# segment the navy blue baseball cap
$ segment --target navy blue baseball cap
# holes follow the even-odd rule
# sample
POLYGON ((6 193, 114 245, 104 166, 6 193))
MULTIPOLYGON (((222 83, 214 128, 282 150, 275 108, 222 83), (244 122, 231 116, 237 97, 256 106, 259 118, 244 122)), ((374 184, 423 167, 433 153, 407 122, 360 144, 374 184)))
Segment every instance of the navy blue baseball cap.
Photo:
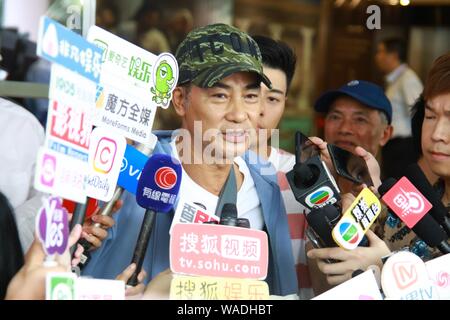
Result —
POLYGON ((351 97, 370 108, 384 112, 386 114, 389 124, 391 124, 392 118, 392 107, 390 102, 384 93, 383 89, 379 86, 367 81, 359 80, 353 80, 336 90, 329 91, 323 94, 316 102, 314 108, 318 112, 327 112, 329 108, 336 98, 343 95, 346 95, 351 97))

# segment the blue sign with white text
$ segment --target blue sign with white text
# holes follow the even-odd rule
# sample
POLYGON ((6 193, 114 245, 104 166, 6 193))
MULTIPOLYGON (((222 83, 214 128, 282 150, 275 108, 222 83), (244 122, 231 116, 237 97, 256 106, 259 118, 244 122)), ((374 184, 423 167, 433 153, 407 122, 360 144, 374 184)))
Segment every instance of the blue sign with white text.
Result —
POLYGON ((118 181, 118 185, 124 188, 132 194, 136 194, 137 187, 139 178, 140 178, 142 170, 144 167, 148 159, 148 157, 130 145, 127 145, 122 163, 121 170, 118 181))
POLYGON ((102 50, 79 35, 53 20, 45 16, 40 19, 39 36, 37 46, 37 55, 44 58, 49 61, 63 66, 98 84, 99 83, 102 59, 102 50))

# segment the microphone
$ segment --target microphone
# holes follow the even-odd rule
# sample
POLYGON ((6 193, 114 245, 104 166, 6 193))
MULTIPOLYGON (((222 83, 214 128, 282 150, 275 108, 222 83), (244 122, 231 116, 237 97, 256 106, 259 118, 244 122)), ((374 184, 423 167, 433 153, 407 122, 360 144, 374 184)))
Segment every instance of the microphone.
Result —
POLYGON ((221 217, 219 224, 224 225, 241 227, 246 228, 250 228, 250 223, 248 219, 244 218, 238 218, 237 215, 237 209, 236 204, 232 203, 225 203, 222 210, 221 217))
MULTIPOLYGON (((327 206, 313 208, 305 217, 309 226, 306 229, 306 235, 311 242, 315 248, 336 247, 336 244, 332 238, 331 233, 334 226, 338 221, 341 216, 337 208, 332 205, 325 205, 327 206)), ((334 263, 338 261, 331 259, 324 259, 325 262, 330 263, 334 263)))
MULTIPOLYGON (((115 204, 121 197, 124 191, 124 188, 117 186, 113 195, 113 198, 108 202, 104 206, 99 213, 99 215, 107 216, 111 216, 112 215, 112 211, 115 204)), ((151 155, 155 146, 156 142, 155 140, 152 140, 152 144, 151 146, 144 144, 140 144, 136 149, 140 152, 147 156, 151 155)), ((97 223, 93 225, 96 227, 101 227, 101 223, 97 223)))
MULTIPOLYGON (((336 207, 332 205, 327 205, 320 208, 314 208, 306 215, 306 219, 308 223, 308 227, 306 231, 306 234, 309 239, 317 248, 330 247, 336 247, 337 245, 332 236, 333 229, 339 221, 341 217, 340 213, 336 207)), ((359 246, 369 246, 368 238, 365 235, 359 244, 359 246)), ((330 259, 324 260, 328 263, 333 263, 338 261, 330 259)))
POLYGON ((356 269, 358 270, 353 271, 351 277, 354 278, 360 275, 361 273, 362 275, 365 271, 361 269, 356 269))
POLYGON ((175 159, 168 155, 162 154, 154 154, 149 159, 145 165, 138 183, 136 198, 138 205, 146 209, 140 231, 134 251, 131 263, 136 263, 136 270, 127 282, 128 285, 135 286, 139 283, 137 277, 141 270, 145 255, 157 212, 162 213, 167 213, 173 209, 180 187, 182 171, 181 164, 175 159))
POLYGON ((297 131, 295 137, 295 151, 296 163, 291 171, 286 174, 287 179, 294 195, 297 201, 310 209, 317 207, 322 207, 328 204, 334 204, 340 200, 340 191, 333 177, 325 164, 320 158, 320 154, 316 154, 309 157, 303 162, 301 162, 301 153, 306 151, 306 145, 310 147, 315 145, 311 141, 304 136, 301 132, 297 131), (306 139, 306 143, 301 141, 306 139))
POLYGON ((382 195, 382 199, 391 210, 397 216, 421 239, 430 247, 438 248, 443 254, 450 253, 450 247, 447 241, 447 234, 431 215, 425 214, 431 209, 431 205, 427 200, 409 181, 405 176, 397 182, 395 178, 390 178, 383 182, 377 190, 382 195))
POLYGON ((337 223, 341 216, 337 208, 332 205, 328 205, 321 207, 313 208, 305 217, 308 223, 308 225, 319 239, 318 239, 320 247, 336 247, 337 245, 333 239, 331 234, 333 228, 337 223))
MULTIPOLYGON (((86 214, 87 208, 87 202, 89 201, 89 197, 84 204, 80 203, 75 203, 75 208, 72 215, 72 219, 70 223, 70 231, 72 231, 76 224, 80 224, 82 227, 83 225, 86 214)), ((76 250, 77 246, 76 242, 70 249, 70 254, 72 257, 76 250)))
MULTIPOLYGON (((108 202, 106 202, 97 215, 104 216, 112 216, 114 207, 116 203, 122 196, 125 189, 121 186, 117 185, 113 194, 112 199, 108 202)), ((79 265, 80 271, 87 265, 90 260, 90 254, 89 252, 93 246, 90 242, 83 238, 78 242, 84 249, 79 265)), ((154 139, 150 139, 151 145, 143 144, 139 144, 136 149, 140 152, 147 156, 148 156, 152 153, 156 143, 156 138, 154 139)), ((99 223, 95 223, 93 226, 98 228, 103 226, 99 223)), ((73 247, 76 248, 76 246, 73 247)))
POLYGON ((217 221, 213 220, 204 222, 204 224, 217 224, 231 226, 241 227, 250 229, 250 222, 248 219, 244 218, 237 218, 237 209, 236 204, 232 203, 225 203, 222 208, 221 217, 220 221, 217 221))
POLYGON ((87 199, 86 203, 82 204, 83 203, 76 203, 75 208, 72 215, 72 219, 70 225, 70 231, 72 231, 72 230, 76 224, 80 224, 83 225, 86 213, 87 207, 87 201, 89 201, 89 199, 87 199))
POLYGON ((361 243, 365 236, 365 234, 381 212, 381 205, 378 199, 368 188, 364 188, 343 215, 339 222, 334 227, 332 231, 332 237, 337 244, 344 249, 349 250, 353 250, 361 243))
POLYGON ((449 237, 450 235, 450 219, 447 215, 447 211, 433 188, 424 174, 419 165, 413 162, 405 171, 405 177, 407 177, 427 200, 431 203, 432 207, 429 213, 444 229, 449 237))

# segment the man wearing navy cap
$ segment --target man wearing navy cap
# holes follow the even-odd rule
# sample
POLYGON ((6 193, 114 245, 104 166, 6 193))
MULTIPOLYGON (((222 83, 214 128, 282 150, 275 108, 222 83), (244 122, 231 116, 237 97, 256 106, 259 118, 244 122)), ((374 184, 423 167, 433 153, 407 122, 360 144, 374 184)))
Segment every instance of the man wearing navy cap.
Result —
POLYGON ((381 87, 369 82, 360 80, 353 80, 336 90, 329 91, 325 93, 315 102, 315 111, 326 113, 325 119, 324 132, 325 140, 342 148, 353 151, 356 146, 360 146, 371 153, 376 156, 381 148, 385 145, 392 135, 393 129, 391 124, 392 118, 392 107, 381 87))
MULTIPOLYGON (((381 87, 367 81, 353 80, 336 90, 325 92, 316 102, 315 111, 326 113, 324 130, 326 141, 353 152, 356 146, 360 146, 376 156, 381 148, 385 145, 392 135, 393 129, 391 125, 392 117, 392 107, 381 87)), ((379 258, 389 253, 389 249, 384 241, 369 229, 366 235, 369 241, 369 247, 360 247, 349 251, 338 247, 307 250, 308 262, 316 295, 334 286, 351 279, 353 271, 360 268, 364 270, 371 265, 379 265, 379 258), (339 263, 328 264, 322 260, 331 259, 339 260, 339 263)), ((339 176, 337 181, 342 192, 346 193, 348 186, 344 181, 339 181, 339 176)))

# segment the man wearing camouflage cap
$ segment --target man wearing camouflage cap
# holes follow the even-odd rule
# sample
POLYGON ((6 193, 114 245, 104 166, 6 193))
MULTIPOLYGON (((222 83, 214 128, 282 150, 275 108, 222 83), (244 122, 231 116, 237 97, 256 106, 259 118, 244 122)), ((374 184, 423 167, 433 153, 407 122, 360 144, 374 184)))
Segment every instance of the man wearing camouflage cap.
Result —
MULTIPOLYGON (((176 112, 182 119, 181 129, 171 132, 156 132, 159 140, 153 153, 169 154, 180 160, 183 166, 182 180, 177 205, 181 202, 180 198, 188 197, 191 202, 198 203, 209 213, 214 214, 219 200, 219 194, 232 168, 234 168, 238 193, 236 203, 239 218, 249 219, 251 228, 267 231, 269 241, 269 269, 267 279, 271 294, 284 296, 297 293, 297 281, 288 228, 287 218, 275 175, 262 175, 260 161, 250 161, 251 155, 250 147, 255 141, 254 131, 260 112, 260 82, 270 87, 270 81, 263 73, 259 48, 254 40, 236 28, 222 24, 215 24, 193 30, 179 46, 176 56, 180 69, 178 83, 173 92, 172 102, 176 112), (193 142, 201 136, 200 148, 193 142)), ((115 217, 116 221, 102 247, 95 252, 83 274, 99 278, 113 278, 124 270, 130 261, 143 218, 144 209, 138 207, 133 195, 126 192, 123 207, 115 217)), ((157 275, 169 268, 169 231, 174 217, 173 213, 157 215, 143 266, 149 277, 144 282, 154 279, 157 275)))

